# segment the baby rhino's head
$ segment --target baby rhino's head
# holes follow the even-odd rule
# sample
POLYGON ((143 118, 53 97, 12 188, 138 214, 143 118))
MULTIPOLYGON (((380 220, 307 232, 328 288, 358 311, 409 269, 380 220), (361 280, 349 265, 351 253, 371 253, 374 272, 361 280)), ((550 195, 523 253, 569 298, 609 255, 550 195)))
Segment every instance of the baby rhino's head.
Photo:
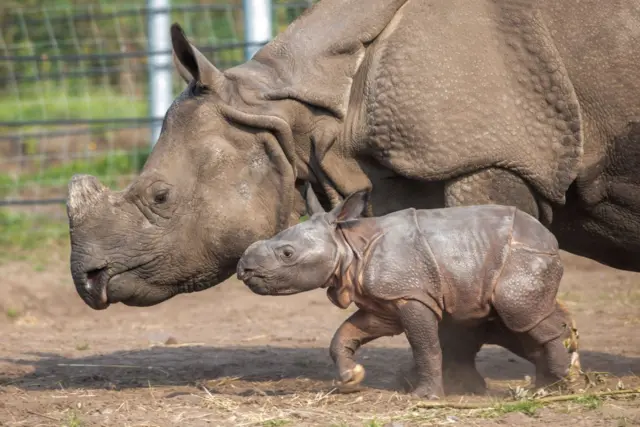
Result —
POLYGON ((330 212, 325 212, 308 184, 306 194, 307 213, 311 216, 309 220, 286 229, 270 239, 255 242, 246 249, 237 266, 237 277, 245 283, 254 293, 262 295, 283 295, 299 293, 320 287, 327 283, 338 267, 340 259, 345 255, 345 248, 336 232, 337 223, 360 218, 368 202, 368 192, 357 192, 350 195, 330 212))

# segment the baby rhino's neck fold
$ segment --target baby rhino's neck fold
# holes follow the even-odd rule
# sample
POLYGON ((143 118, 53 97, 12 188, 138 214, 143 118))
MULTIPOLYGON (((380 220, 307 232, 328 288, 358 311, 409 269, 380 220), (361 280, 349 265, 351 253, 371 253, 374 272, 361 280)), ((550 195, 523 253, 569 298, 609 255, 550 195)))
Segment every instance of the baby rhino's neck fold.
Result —
POLYGON ((339 224, 336 228, 336 240, 340 253, 335 271, 327 283, 327 296, 334 305, 344 309, 348 307, 363 292, 362 276, 372 248, 374 244, 383 234, 374 220, 369 218, 339 224))

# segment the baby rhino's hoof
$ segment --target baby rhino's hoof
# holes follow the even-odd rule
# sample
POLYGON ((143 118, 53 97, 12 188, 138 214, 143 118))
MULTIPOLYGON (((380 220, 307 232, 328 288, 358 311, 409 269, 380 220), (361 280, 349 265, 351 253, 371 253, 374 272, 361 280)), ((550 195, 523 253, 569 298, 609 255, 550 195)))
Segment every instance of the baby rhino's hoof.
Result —
POLYGON ((353 387, 359 385, 363 380, 365 376, 365 370, 363 366, 357 363, 354 368, 349 370, 346 370, 340 373, 340 378, 341 380, 340 385, 342 386, 353 387))

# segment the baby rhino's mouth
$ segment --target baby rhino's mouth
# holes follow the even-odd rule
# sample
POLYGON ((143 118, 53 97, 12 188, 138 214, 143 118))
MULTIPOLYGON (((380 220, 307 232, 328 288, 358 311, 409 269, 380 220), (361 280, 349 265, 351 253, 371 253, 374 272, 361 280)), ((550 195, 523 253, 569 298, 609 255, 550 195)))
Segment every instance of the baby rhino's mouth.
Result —
POLYGON ((293 287, 276 287, 269 285, 267 281, 262 277, 256 276, 252 277, 244 280, 245 285, 251 289, 251 291, 259 295, 268 296, 279 296, 290 295, 295 294, 301 291, 293 287))
POLYGON ((267 285, 262 277, 253 274, 248 277, 244 277, 243 281, 247 287, 249 287, 251 291, 257 294, 262 295, 270 295, 272 292, 268 285, 267 285))
POLYGON ((242 281, 254 293, 260 295, 270 295, 274 296, 279 295, 288 295, 297 293, 300 291, 294 287, 296 286, 282 287, 283 283, 279 282, 276 278, 272 276, 268 270, 261 270, 258 266, 252 265, 250 267, 245 259, 241 259, 237 266, 237 278, 242 281))
POLYGON ((288 295, 297 293, 299 291, 292 287, 284 288, 271 286, 266 278, 253 272, 243 274, 241 279, 248 288, 254 293, 259 295, 268 296, 288 295))
POLYGON ((241 259, 237 266, 237 278, 242 281, 243 281, 246 286, 250 288, 252 292, 261 295, 269 295, 268 288, 264 282, 264 278, 257 273, 255 268, 249 267, 244 259, 241 259))

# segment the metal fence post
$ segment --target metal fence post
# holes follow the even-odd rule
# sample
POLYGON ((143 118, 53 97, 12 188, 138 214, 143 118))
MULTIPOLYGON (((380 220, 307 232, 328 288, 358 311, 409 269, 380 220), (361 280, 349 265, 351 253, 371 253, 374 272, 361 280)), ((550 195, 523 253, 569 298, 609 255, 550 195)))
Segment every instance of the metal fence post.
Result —
POLYGON ((169 0, 147 0, 148 14, 148 50, 150 51, 148 61, 149 85, 149 114, 152 120, 151 125, 151 137, 150 146, 154 146, 160 134, 162 124, 161 119, 166 113, 173 100, 172 87, 171 64, 170 21, 169 0))
POLYGON ((245 43, 249 43, 245 47, 245 60, 249 60, 261 47, 258 43, 264 43, 270 41, 272 34, 272 4, 271 0, 243 0, 244 16, 244 23, 245 43))

